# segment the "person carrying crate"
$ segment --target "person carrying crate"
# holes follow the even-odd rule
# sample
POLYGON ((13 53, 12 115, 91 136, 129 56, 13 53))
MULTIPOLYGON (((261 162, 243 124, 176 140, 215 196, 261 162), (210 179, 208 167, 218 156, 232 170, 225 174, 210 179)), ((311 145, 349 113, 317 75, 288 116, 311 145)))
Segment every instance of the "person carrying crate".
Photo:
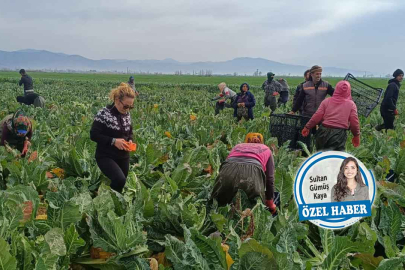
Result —
POLYGON ((216 104, 215 111, 215 115, 219 114, 219 112, 225 108, 232 108, 232 104, 234 100, 236 97, 236 93, 227 87, 225 82, 223 82, 218 85, 220 92, 220 94, 216 97, 211 99, 211 101, 214 101, 218 100, 216 104), (232 101, 229 103, 225 102, 229 99, 232 101))
POLYGON ((262 88, 265 92, 264 104, 266 108, 267 107, 270 106, 271 111, 275 111, 277 108, 277 103, 276 96, 279 95, 282 90, 282 86, 279 82, 274 80, 275 73, 269 72, 267 74, 267 80, 262 84, 262 88))
POLYGON ((244 143, 238 144, 233 148, 225 161, 221 165, 219 173, 214 186, 211 198, 217 200, 220 206, 230 204, 239 189, 243 190, 251 201, 259 196, 273 215, 276 211, 276 206, 273 201, 274 195, 274 174, 275 168, 273 155, 269 147, 264 144, 263 136, 259 133, 250 133, 246 135, 244 143))
POLYGON ((322 67, 315 65, 310 70, 310 76, 309 80, 302 85, 302 89, 299 94, 293 106, 292 110, 289 114, 295 114, 302 107, 302 116, 311 117, 316 111, 322 102, 326 97, 328 95, 333 96, 334 88, 327 82, 322 80, 321 76, 322 74, 322 67))
POLYGON ((384 123, 376 127, 376 130, 380 131, 383 129, 394 129, 394 124, 395 116, 399 114, 396 106, 398 98, 400 86, 401 86, 400 82, 402 82, 405 73, 401 69, 397 69, 393 74, 393 79, 389 80, 380 109, 380 113, 383 119, 384 123))
POLYGON ((351 87, 349 81, 340 81, 336 86, 333 96, 330 98, 323 100, 319 107, 305 126, 302 131, 302 136, 307 137, 309 134, 311 129, 322 122, 316 134, 316 150, 327 150, 344 151, 347 137, 346 129, 350 129, 353 135, 352 143, 354 147, 358 147, 360 144, 360 128, 356 104, 352 101, 351 94, 351 87))

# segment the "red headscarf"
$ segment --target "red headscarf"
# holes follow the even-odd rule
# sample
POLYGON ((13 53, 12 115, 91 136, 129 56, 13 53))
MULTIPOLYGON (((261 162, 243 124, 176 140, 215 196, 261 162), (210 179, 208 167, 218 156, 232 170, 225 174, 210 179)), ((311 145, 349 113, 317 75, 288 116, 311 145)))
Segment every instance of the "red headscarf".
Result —
POLYGON ((331 99, 331 101, 336 103, 340 103, 346 100, 352 100, 351 93, 351 86, 349 82, 347 81, 341 80, 343 81, 338 82, 336 86, 336 88, 333 95, 331 99))

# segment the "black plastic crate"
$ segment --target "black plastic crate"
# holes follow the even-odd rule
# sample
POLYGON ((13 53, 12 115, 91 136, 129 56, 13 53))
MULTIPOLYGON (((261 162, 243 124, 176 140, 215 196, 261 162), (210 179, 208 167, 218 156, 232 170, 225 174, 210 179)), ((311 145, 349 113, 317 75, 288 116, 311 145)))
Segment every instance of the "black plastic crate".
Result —
POLYGON ((348 73, 344 79, 350 83, 351 87, 351 92, 352 98, 357 107, 358 114, 368 117, 372 111, 378 104, 381 98, 383 92, 383 88, 376 88, 369 85, 355 78, 352 74, 348 73))
POLYGON ((294 149, 301 149, 303 148, 296 142, 300 141, 304 143, 311 150, 311 133, 306 137, 302 137, 301 132, 306 124, 310 119, 309 117, 287 114, 270 114, 270 133, 272 137, 277 137, 279 146, 283 145, 285 142, 290 141, 289 148, 294 149))

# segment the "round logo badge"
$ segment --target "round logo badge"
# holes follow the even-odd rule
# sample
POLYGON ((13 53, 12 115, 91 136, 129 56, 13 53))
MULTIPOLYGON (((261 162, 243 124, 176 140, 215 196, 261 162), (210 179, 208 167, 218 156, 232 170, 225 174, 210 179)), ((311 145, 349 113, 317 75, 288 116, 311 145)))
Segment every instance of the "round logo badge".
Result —
POLYGON ((376 187, 374 176, 371 171, 366 168, 362 162, 346 152, 332 151, 328 151, 315 154, 306 160, 299 169, 295 178, 294 189, 294 195, 299 211, 299 221, 308 220, 314 224, 327 229, 341 229, 350 226, 364 217, 371 216, 371 207, 375 199, 376 187))

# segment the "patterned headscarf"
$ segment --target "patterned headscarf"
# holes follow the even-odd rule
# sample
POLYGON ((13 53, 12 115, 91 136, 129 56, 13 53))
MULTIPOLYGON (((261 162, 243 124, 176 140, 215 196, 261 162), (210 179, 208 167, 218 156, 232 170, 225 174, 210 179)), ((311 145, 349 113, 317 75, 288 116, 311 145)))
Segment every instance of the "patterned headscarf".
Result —
POLYGON ((26 116, 25 115, 23 111, 19 110, 13 116, 7 124, 8 129, 11 131, 16 134, 25 134, 31 131, 32 125, 30 119, 26 116))
POLYGON ((264 140, 262 134, 258 133, 248 133, 245 138, 245 143, 259 143, 263 144, 264 142, 264 140))

